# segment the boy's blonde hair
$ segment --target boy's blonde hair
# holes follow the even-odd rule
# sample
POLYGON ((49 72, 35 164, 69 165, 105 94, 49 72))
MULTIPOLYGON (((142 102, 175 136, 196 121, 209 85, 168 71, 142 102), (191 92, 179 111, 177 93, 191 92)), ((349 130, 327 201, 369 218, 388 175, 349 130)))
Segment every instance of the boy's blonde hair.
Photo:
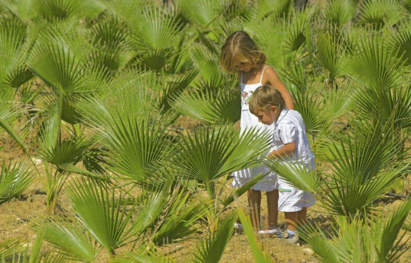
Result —
POLYGON ((250 101, 249 102, 249 108, 252 114, 256 115, 258 111, 263 111, 268 110, 271 106, 275 106, 276 107, 281 111, 285 108, 285 102, 279 91, 272 87, 268 85, 264 85, 257 88, 251 97, 250 101))
POLYGON ((249 60, 254 64, 254 67, 258 67, 264 64, 266 60, 266 57, 255 43, 247 33, 243 31, 236 31, 227 38, 224 44, 221 49, 220 64, 223 70, 227 72, 232 73, 236 72, 236 63, 238 59, 241 62, 249 60))

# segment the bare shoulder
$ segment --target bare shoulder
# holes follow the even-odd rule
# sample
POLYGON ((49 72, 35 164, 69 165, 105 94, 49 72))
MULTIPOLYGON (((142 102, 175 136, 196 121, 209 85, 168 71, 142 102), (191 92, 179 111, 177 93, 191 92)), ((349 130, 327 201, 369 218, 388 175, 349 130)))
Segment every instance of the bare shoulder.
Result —
POLYGON ((276 72, 273 68, 272 66, 268 65, 264 66, 266 67, 264 73, 262 80, 262 84, 263 83, 265 84, 270 83, 271 85, 276 84, 271 82, 277 82, 275 81, 279 78, 276 72))

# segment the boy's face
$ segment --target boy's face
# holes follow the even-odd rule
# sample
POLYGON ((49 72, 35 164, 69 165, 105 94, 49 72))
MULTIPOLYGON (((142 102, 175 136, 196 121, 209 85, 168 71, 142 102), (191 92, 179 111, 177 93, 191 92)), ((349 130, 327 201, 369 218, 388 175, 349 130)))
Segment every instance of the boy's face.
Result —
POLYGON ((266 125, 271 125, 275 121, 277 120, 279 116, 279 112, 277 107, 273 106, 272 105, 269 109, 265 110, 261 110, 257 111, 256 115, 258 119, 258 121, 266 125))

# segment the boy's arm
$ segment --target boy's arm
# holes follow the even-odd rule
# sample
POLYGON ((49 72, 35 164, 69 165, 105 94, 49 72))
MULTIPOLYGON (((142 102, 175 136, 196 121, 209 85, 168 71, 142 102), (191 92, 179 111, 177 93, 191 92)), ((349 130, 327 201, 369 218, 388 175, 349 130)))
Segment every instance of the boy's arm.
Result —
POLYGON ((268 67, 265 71, 264 77, 266 80, 266 82, 268 82, 276 89, 280 92, 285 102, 287 108, 290 109, 294 109, 294 102, 291 94, 288 90, 284 84, 280 79, 275 71, 270 67, 268 67))
POLYGON ((296 144, 295 142, 291 142, 291 143, 286 144, 279 149, 277 150, 275 150, 268 154, 267 158, 272 159, 273 159, 290 156, 295 150, 296 148, 296 144))

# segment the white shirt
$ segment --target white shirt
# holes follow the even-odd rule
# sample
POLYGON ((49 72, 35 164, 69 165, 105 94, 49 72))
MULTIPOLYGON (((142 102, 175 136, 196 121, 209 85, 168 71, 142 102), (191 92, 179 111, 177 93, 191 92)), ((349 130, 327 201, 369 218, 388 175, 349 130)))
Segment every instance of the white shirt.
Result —
POLYGON ((314 165, 314 156, 311 150, 306 134, 306 129, 304 121, 300 113, 294 110, 290 110, 285 107, 280 114, 278 118, 273 124, 273 143, 271 151, 280 149, 282 147, 286 144, 293 142, 296 144, 296 148, 294 152, 292 157, 285 158, 278 160, 281 162, 289 162, 289 161, 314 165))

